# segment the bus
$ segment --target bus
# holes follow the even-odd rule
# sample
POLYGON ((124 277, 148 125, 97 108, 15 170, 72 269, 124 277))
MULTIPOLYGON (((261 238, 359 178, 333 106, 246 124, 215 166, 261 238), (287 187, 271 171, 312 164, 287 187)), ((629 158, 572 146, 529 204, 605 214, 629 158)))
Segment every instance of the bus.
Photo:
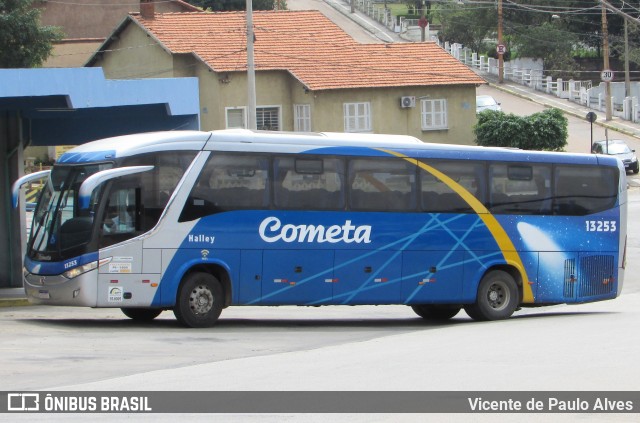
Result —
POLYGON ((24 286, 28 299, 35 304, 120 308, 129 319, 150 321, 166 310, 172 310, 180 324, 189 328, 214 326, 224 308, 232 306, 406 305, 427 321, 451 319, 462 309, 473 319, 483 321, 509 318, 520 307, 591 302, 616 298, 622 290, 625 264, 627 208, 626 172, 620 160, 609 156, 425 143, 408 136, 371 134, 295 133, 241 130, 159 132, 121 136, 85 143, 63 154, 50 170, 23 177, 13 185, 13 204, 18 205, 21 185, 34 178, 47 178, 37 203, 24 262, 24 286))

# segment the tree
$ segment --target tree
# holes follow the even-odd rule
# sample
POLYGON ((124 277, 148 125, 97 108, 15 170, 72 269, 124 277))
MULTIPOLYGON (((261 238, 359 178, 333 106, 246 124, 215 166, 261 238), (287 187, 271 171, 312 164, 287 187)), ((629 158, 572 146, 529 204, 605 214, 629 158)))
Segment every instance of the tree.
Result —
POLYGON ((477 123, 474 128, 477 144, 483 146, 511 147, 526 150, 562 151, 567 144, 568 130, 568 121, 559 109, 552 108, 525 117, 488 110, 479 113, 477 123))
MULTIPOLYGON (((192 0, 188 2, 205 10, 218 11, 242 11, 246 10, 246 0, 192 0)), ((286 0, 252 0, 252 6, 253 10, 274 10, 276 5, 277 5, 279 9, 286 9, 286 0)))
POLYGON ((440 40, 459 43, 477 52, 482 52, 486 49, 482 41, 493 35, 497 27, 497 16, 494 8, 472 8, 464 5, 448 4, 436 7, 434 13, 441 26, 439 33, 440 40))
MULTIPOLYGON (((552 72, 553 76, 572 77, 566 73, 582 70, 573 57, 588 55, 601 57, 602 34, 601 5, 596 0, 511 0, 503 2, 503 37, 511 57, 535 57, 544 59, 546 69, 566 71, 560 73, 552 72)), ((442 2, 437 7, 437 13, 442 25, 441 39, 445 41, 458 42, 481 54, 494 55, 497 30, 497 12, 495 3, 476 1, 456 5, 451 2, 442 2), (483 40, 494 40, 489 42, 483 40)), ((607 12, 610 53, 611 58, 623 60, 624 43, 623 41, 624 21, 620 14, 607 12)), ((633 16, 640 10, 640 1, 607 0, 609 4, 633 16)), ((639 60, 639 49, 636 25, 629 25, 630 34, 629 38, 630 56, 631 61, 639 60)))
POLYGON ((49 56, 53 48, 52 43, 61 39, 63 35, 59 28, 50 26, 39 26, 40 10, 31 7, 32 0, 0 0, 0 68, 26 68, 40 66, 49 56))

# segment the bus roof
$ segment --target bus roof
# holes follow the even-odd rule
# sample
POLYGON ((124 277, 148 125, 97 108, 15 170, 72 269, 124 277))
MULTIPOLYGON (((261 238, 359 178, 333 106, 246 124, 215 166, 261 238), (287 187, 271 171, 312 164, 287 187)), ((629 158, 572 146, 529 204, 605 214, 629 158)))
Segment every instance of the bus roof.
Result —
POLYGON ((191 131, 163 131, 119 136, 92 141, 78 146, 66 152, 57 160, 57 164, 67 164, 93 162, 97 162, 152 152, 184 150, 201 150, 211 136, 211 132, 191 131))
POLYGON ((208 132, 194 131, 172 131, 137 134, 108 138, 87 143, 74 148, 61 156, 57 163, 62 164, 97 162, 152 152, 187 150, 195 151, 206 150, 257 152, 338 154, 362 153, 363 149, 372 150, 390 150, 411 157, 428 157, 444 159, 491 160, 525 162, 530 161, 556 163, 597 164, 616 165, 616 158, 588 154, 529 151, 508 148, 430 143, 425 143, 414 137, 403 135, 337 133, 326 132, 306 133, 267 131, 255 131, 243 129, 227 129, 208 132))

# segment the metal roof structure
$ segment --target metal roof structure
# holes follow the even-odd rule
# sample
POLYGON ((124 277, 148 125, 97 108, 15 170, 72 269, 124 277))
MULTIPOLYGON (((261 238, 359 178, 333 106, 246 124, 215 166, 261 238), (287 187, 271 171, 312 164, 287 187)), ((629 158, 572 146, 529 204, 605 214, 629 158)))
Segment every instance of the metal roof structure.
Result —
POLYGON ((139 132, 199 129, 199 86, 197 78, 160 78, 137 80, 106 80, 101 68, 37 68, 33 69, 0 69, 0 162, 5 170, 0 175, 0 191, 4 206, 0 210, 0 287, 21 286, 22 256, 25 244, 24 228, 25 224, 24 214, 10 208, 11 184, 22 175, 24 166, 23 149, 28 146, 80 145, 91 140, 139 132))

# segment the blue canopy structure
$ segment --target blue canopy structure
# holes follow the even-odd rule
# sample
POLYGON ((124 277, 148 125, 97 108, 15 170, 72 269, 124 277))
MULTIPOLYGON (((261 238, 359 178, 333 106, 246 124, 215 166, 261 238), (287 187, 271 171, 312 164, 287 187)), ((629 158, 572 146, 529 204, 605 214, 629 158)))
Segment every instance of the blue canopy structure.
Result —
POLYGON ((170 130, 199 130, 199 87, 197 78, 157 78, 134 80, 106 80, 102 68, 39 68, 35 69, 0 69, 0 162, 4 170, 0 175, 0 193, 3 199, 3 206, 0 211, 0 287, 21 286, 24 217, 10 208, 11 184, 23 174, 23 149, 28 146, 78 145, 96 139, 133 133, 170 130))

